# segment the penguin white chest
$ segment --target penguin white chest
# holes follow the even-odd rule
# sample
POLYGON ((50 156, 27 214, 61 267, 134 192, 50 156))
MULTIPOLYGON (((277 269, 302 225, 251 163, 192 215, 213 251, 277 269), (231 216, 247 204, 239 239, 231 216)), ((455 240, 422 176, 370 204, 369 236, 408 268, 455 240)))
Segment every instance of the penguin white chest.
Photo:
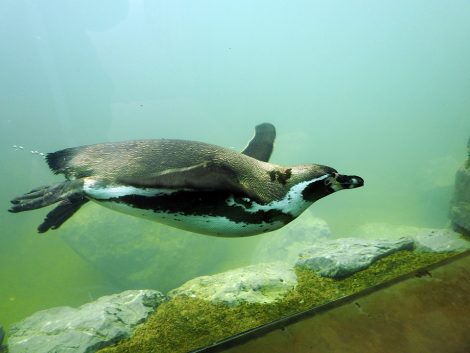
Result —
POLYGON ((108 208, 124 213, 156 221, 167 225, 197 233, 220 236, 245 236, 258 234, 278 229, 290 222, 302 213, 312 203, 303 199, 302 192, 313 182, 322 181, 325 177, 320 178, 296 184, 280 199, 264 204, 258 203, 247 197, 236 197, 231 193, 223 191, 202 191, 187 189, 142 188, 130 186, 102 185, 97 181, 89 179, 84 182, 84 192, 92 200, 108 208))
POLYGON ((139 188, 127 186, 101 186, 97 183, 90 180, 85 182, 84 191, 90 199, 103 206, 119 212, 158 222, 163 224, 197 233, 219 236, 236 237, 253 235, 276 230, 291 221, 293 217, 273 208, 265 207, 261 209, 256 209, 259 205, 245 198, 242 203, 238 203, 232 194, 219 194, 215 195, 186 190, 161 189, 149 188, 139 188))
POLYGON ((236 237, 253 235, 271 231, 281 228, 285 224, 279 221, 268 222, 250 223, 241 221, 236 222, 224 216, 204 215, 191 215, 180 213, 175 213, 142 209, 137 208, 129 204, 119 202, 96 200, 98 199, 92 199, 97 203, 107 208, 123 213, 141 218, 158 222, 166 225, 185 230, 202 234, 219 236, 236 237))

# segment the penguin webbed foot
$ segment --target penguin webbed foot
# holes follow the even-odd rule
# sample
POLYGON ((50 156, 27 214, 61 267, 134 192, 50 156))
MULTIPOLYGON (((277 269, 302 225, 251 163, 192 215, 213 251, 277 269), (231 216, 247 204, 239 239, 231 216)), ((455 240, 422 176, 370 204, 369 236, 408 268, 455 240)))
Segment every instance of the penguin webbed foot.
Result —
POLYGON ((60 203, 52 211, 48 213, 42 224, 38 228, 38 233, 43 233, 50 229, 57 229, 81 207, 85 203, 89 201, 84 195, 82 190, 83 180, 75 180, 73 181, 67 181, 48 186, 43 186, 32 190, 25 194, 15 198, 10 201, 12 205, 7 211, 15 213, 37 209, 51 205, 55 203, 60 203))
POLYGON ((63 201, 56 207, 52 211, 47 214, 42 224, 38 225, 37 231, 42 234, 50 229, 57 229, 68 219, 84 204, 89 201, 81 195, 77 195, 68 198, 63 201))
POLYGON ((15 198, 10 201, 12 205, 8 211, 14 213, 32 210, 44 207, 52 204, 60 200, 61 198, 64 183, 60 183, 49 186, 45 186, 34 189, 25 194, 15 198))

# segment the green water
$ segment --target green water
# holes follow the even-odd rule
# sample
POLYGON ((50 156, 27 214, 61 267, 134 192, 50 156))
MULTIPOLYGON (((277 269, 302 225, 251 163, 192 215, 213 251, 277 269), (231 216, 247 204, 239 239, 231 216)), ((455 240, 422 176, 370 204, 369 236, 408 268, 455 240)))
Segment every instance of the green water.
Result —
POLYGON ((63 305, 79 305, 103 295, 130 288, 153 288, 165 291, 195 276, 215 272, 250 263, 251 252, 260 237, 245 239, 219 239, 183 232, 105 210, 89 203, 60 229, 40 236, 34 231, 48 210, 14 214, 6 213, 10 199, 38 186, 62 179, 50 173, 42 157, 29 151, 49 152, 73 146, 110 141, 150 138, 178 138, 204 141, 241 150, 252 135, 253 126, 266 120, 276 125, 278 136, 271 162, 282 164, 318 163, 329 165, 343 173, 360 175, 365 179, 366 187, 331 195, 311 207, 315 215, 326 219, 336 236, 350 235, 356 227, 371 221, 434 227, 447 225, 447 209, 456 169, 464 162, 466 142, 470 133, 470 3, 466 1, 345 1, 196 1, 53 1, 3 0, 0 5, 0 147, 1 182, 0 199, 0 324, 6 327, 40 309, 63 305), (93 239, 104 239, 111 245, 103 250, 93 239), (77 248, 96 249, 87 259, 77 248), (103 256, 99 267, 93 262, 95 255, 103 256), (13 149, 12 145, 23 145, 25 150, 13 149), (116 273, 122 273, 126 280, 121 282, 116 273))

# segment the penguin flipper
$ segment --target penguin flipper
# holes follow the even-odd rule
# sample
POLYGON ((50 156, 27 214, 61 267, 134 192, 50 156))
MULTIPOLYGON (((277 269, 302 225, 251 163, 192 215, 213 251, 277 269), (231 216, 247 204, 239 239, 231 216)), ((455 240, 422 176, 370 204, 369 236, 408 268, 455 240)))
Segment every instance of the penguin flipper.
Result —
POLYGON ((275 127, 269 123, 263 123, 256 126, 255 129, 255 134, 251 140, 242 152, 242 153, 246 155, 264 162, 268 162, 273 150, 273 146, 276 135, 275 127))
POLYGON ((257 196, 245 188, 239 181, 237 175, 233 169, 226 165, 222 165, 211 162, 205 162, 193 166, 182 168, 171 169, 148 176, 136 177, 131 177, 123 176, 118 179, 119 182, 128 185, 138 187, 164 188, 175 189, 203 190, 206 191, 229 191, 235 194, 241 194, 248 195, 257 199, 257 196))

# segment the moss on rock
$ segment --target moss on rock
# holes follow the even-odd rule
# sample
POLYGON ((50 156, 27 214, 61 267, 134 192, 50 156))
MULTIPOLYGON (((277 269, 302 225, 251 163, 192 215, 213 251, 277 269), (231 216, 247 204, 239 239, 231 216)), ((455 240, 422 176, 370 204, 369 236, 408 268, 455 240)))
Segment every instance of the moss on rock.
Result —
POLYGON ((453 255, 453 253, 418 253, 411 251, 400 251, 376 262, 366 269, 341 280, 325 278, 308 269, 297 267, 298 285, 283 298, 274 303, 266 304, 251 304, 245 303, 232 308, 222 304, 216 304, 200 299, 185 297, 176 297, 158 307, 157 311, 135 333, 130 339, 123 340, 114 346, 103 349, 99 353, 132 353, 147 352, 170 353, 186 352, 212 344, 231 336, 292 314, 306 310, 331 301, 357 292, 433 263, 440 261, 453 255))

